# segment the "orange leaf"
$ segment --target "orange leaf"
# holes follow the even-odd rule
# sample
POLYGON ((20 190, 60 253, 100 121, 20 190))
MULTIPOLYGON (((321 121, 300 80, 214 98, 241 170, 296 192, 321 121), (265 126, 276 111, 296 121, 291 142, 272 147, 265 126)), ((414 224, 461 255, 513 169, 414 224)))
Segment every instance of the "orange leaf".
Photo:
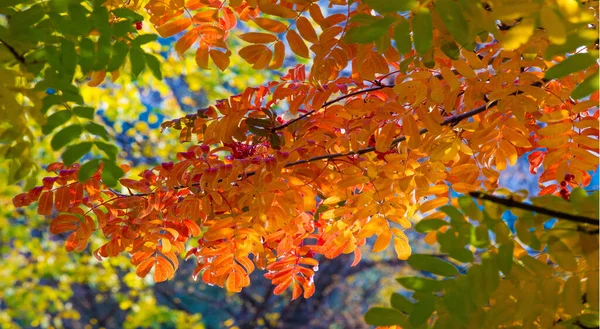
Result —
POLYGON ((221 71, 225 71, 225 69, 229 66, 230 60, 230 52, 226 53, 212 49, 209 52, 210 57, 215 64, 221 71))
POLYGON ((70 214, 60 214, 55 218, 51 221, 49 230, 53 234, 59 234, 64 232, 77 230, 79 221, 79 219, 77 216, 70 214))
POLYGON ((269 65, 270 70, 271 69, 278 69, 282 67, 285 57, 285 47, 282 41, 277 41, 274 46, 274 55, 272 60, 269 65))
POLYGON ((218 10, 216 9, 210 9, 202 11, 201 11, 195 14, 192 19, 194 23, 209 23, 216 22, 218 19, 218 10))
POLYGON ((189 31, 176 42, 175 47, 176 52, 181 56, 195 43, 198 38, 199 34, 199 33, 197 29, 192 29, 189 31))
POLYGON ((293 30, 289 30, 286 36, 286 38, 290 47, 293 52, 299 56, 306 58, 309 58, 309 51, 306 45, 303 40, 298 34, 297 32, 293 30))
POLYGON ((157 262, 156 263, 154 274, 154 278, 155 282, 162 282, 172 278, 174 274, 174 269, 172 265, 169 261, 162 257, 156 257, 157 262))
POLYGON ((239 38, 247 42, 264 44, 273 42, 277 40, 276 36, 272 34, 267 33, 251 32, 250 32, 238 35, 239 38))
POLYGON ((375 242, 373 248, 373 252, 378 252, 386 249, 391 241, 392 237, 392 232, 387 229, 386 229, 378 235, 378 237, 375 242))
POLYGON ((294 282, 292 295, 292 299, 290 300, 294 300, 296 299, 302 295, 302 290, 301 286, 298 282, 294 282))
POLYGON ((183 18, 171 21, 157 28, 157 32, 164 38, 174 35, 188 28, 191 24, 192 20, 189 18, 183 18))
POLYGON ((286 278, 285 279, 285 280, 276 286, 273 291, 275 295, 279 295, 283 293, 288 287, 292 282, 292 277, 290 276, 286 278))
POLYGON ((362 253, 359 247, 354 250, 354 259, 351 265, 351 267, 356 266, 360 261, 362 257, 362 253))
POLYGON ((208 61, 209 57, 208 48, 205 44, 203 44, 197 49, 196 53, 195 60, 198 66, 203 69, 208 69, 208 61))
POLYGON ((316 43, 319 41, 318 38, 317 34, 309 20, 305 17, 302 16, 297 19, 296 24, 298 31, 302 37, 303 38, 308 41, 312 43, 316 43))
POLYGON ((155 257, 149 257, 151 258, 147 258, 141 262, 138 266, 136 270, 136 273, 139 277, 144 278, 150 271, 154 265, 155 261, 155 257))
POLYGON ((253 20, 259 27, 260 27, 265 30, 275 33, 280 33, 284 32, 287 28, 287 27, 284 23, 271 19, 263 17, 258 17, 253 20))
POLYGON ((47 191, 43 193, 42 193, 39 200, 38 209, 38 214, 43 215, 49 215, 52 213, 53 205, 53 192, 51 191, 47 191))

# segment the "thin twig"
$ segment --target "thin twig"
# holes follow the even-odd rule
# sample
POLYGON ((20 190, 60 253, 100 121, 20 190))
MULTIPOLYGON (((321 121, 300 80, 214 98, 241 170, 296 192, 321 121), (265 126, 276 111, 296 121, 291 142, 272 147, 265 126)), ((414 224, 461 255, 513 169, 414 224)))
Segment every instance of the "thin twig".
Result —
MULTIPOLYGON (((396 85, 378 85, 380 86, 360 90, 346 94, 332 100, 326 102, 322 105, 320 109, 323 109, 335 103, 350 97, 361 94, 386 88, 392 88, 396 85)), ((308 112, 281 125, 271 128, 272 132, 283 129, 298 121, 303 119, 315 113, 318 110, 312 110, 308 112)))
POLYGON ((585 216, 575 215, 557 211, 537 206, 530 204, 520 202, 515 200, 498 197, 481 192, 470 192, 469 195, 475 198, 489 201, 506 206, 510 208, 516 208, 535 212, 541 214, 547 215, 555 218, 559 218, 579 223, 589 224, 598 226, 600 224, 599 219, 590 218, 585 216))
POLYGON ((4 45, 12 54, 15 58, 18 61, 23 64, 26 64, 25 57, 17 52, 15 48, 2 39, 0 39, 0 43, 4 44, 4 45))

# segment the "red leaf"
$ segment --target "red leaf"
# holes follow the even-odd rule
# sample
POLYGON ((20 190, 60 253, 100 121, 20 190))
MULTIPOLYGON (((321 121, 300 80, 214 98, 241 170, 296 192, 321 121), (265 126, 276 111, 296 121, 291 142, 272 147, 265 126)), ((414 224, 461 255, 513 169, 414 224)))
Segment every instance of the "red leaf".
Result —
POLYGON ((528 157, 528 158, 530 165, 530 173, 533 174, 537 174, 538 170, 544 159, 546 154, 546 152, 542 151, 536 151, 531 153, 528 157))
POLYGON ((53 192, 51 191, 46 191, 41 195, 38 206, 38 214, 43 215, 49 215, 52 213, 53 205, 53 192))

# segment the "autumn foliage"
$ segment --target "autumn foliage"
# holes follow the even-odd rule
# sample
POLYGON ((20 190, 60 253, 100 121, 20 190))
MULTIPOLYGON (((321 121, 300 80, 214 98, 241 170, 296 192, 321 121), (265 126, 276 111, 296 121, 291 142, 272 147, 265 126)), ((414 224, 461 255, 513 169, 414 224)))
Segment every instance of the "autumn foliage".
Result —
MULTIPOLYGON (((164 122, 161 128, 180 130, 180 143, 189 143, 186 151, 177 154, 177 161, 167 162, 120 179, 117 190, 111 185, 129 167, 100 159, 80 164, 50 163, 42 185, 13 198, 16 208, 37 203, 39 215, 53 216, 49 226, 53 234, 65 234, 67 251, 85 251, 92 233, 102 234, 107 242, 92 253, 100 260, 128 252, 141 278, 152 272, 156 282, 172 279, 182 255, 197 261, 194 277, 236 293, 250 284, 250 274, 257 268, 264 270, 277 295, 291 288, 293 299, 311 296, 315 290, 313 279, 318 267, 317 254, 329 258, 354 253, 354 265, 361 260, 361 246, 374 236, 373 251, 382 251, 392 244, 399 259, 408 260, 412 252, 406 233, 417 214, 427 219, 447 217, 439 208, 450 203, 453 196, 479 190, 496 191, 500 172, 527 155, 532 175, 539 172, 540 195, 553 194, 568 199, 572 188, 588 186, 598 163, 597 35, 590 39, 588 23, 597 22, 597 7, 571 0, 514 3, 507 1, 474 2, 462 1, 329 1, 334 13, 317 2, 302 0, 213 0, 135 1, 107 1, 91 7, 80 5, 90 17, 106 17, 107 21, 90 28, 90 36, 73 45, 80 56, 88 40, 111 43, 110 64, 80 67, 92 86, 101 85, 107 73, 118 76, 129 51, 131 72, 135 76, 147 67, 160 78, 159 61, 139 48, 146 42, 133 31, 106 40, 104 27, 147 18, 161 37, 176 36, 175 51, 180 55, 193 50, 198 68, 227 70, 231 56, 240 56, 256 70, 282 68, 286 58, 294 55, 308 59, 310 65, 296 64, 277 80, 244 91, 184 117, 164 122), (237 31, 241 23, 252 31, 237 31), (238 38, 243 47, 227 41, 238 38)), ((428 233, 428 242, 435 243, 436 233, 428 233)))

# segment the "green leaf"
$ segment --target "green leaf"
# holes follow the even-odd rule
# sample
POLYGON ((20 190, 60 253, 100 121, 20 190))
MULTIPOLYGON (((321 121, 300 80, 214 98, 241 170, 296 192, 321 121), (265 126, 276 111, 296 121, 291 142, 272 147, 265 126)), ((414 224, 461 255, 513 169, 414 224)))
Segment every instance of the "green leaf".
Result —
POLYGON ((398 22, 394 28, 394 39, 396 43, 396 47, 400 54, 406 54, 411 51, 412 47, 412 43, 410 35, 410 30, 409 21, 403 17, 398 18, 398 22))
POLYGON ((349 29, 345 36, 345 40, 349 43, 353 43, 364 44, 374 42, 378 39, 384 36, 387 32, 390 25, 394 23, 396 19, 393 17, 385 17, 378 20, 371 24, 367 25, 363 25, 355 27, 349 29))
POLYGON ((38 22, 44 17, 45 13, 42 4, 36 4, 23 11, 21 11, 12 16, 9 21, 9 29, 11 32, 15 32, 31 28, 34 24, 38 22))
POLYGON ((128 53, 129 49, 128 45, 122 41, 117 41, 113 46, 112 56, 109 64, 107 67, 107 71, 111 72, 120 68, 123 64, 128 53))
POLYGON ((451 40, 445 40, 440 47, 444 54, 450 58, 450 59, 457 60, 460 58, 460 50, 456 44, 455 41, 451 40))
POLYGON ((59 72, 65 76, 67 81, 71 81, 74 77, 77 64, 77 54, 75 48, 75 46, 73 42, 67 39, 61 39, 60 57, 62 66, 62 70, 59 72))
POLYGON ((475 45, 469 33, 470 29, 467 21, 458 5, 453 0, 437 0, 434 2, 435 8, 448 30, 456 40, 460 44, 468 51, 473 51, 475 45))
POLYGON ((91 142, 84 142, 78 144, 72 145, 66 148, 65 152, 62 155, 63 163, 68 166, 71 165, 77 161, 91 150, 92 144, 91 142))
POLYGON ((108 134, 105 127, 101 125, 97 124, 93 122, 89 122, 84 125, 86 131, 92 134, 100 137, 106 140, 108 139, 108 134))
POLYGON ((105 69, 109 61, 111 53, 111 40, 109 35, 101 35, 99 39, 98 38, 96 57, 96 61, 94 65, 94 70, 99 71, 105 69))
POLYGON ((443 289, 443 285, 441 281, 420 277, 402 277, 396 279, 401 285, 408 289, 416 291, 425 291, 423 292, 431 291, 435 292, 436 291, 440 291, 443 289))
POLYGON ((571 249, 560 239, 554 236, 550 236, 548 240, 548 252, 550 255, 561 268, 568 271, 576 271, 578 267, 578 263, 571 249))
POLYGON ((414 12, 413 21, 413 33, 415 48, 419 54, 425 54, 431 49, 433 41, 433 23, 431 13, 427 8, 420 7, 414 12))
POLYGON ((489 252, 485 252, 481 257, 482 261, 481 266, 482 266, 483 282, 484 289, 487 294, 490 295, 498 288, 500 279, 498 263, 495 259, 494 255, 489 252))
POLYGON ((131 42, 132 47, 134 46, 138 46, 138 47, 145 44, 156 41, 158 37, 158 35, 154 34, 142 34, 144 35, 139 35, 131 42))
POLYGON ((414 327, 419 326, 425 323, 433 313, 435 309, 435 297, 429 294, 424 296, 416 303, 412 312, 409 317, 410 322, 414 327))
POLYGON ((88 17, 89 11, 82 6, 81 4, 77 3, 71 3, 68 7, 69 16, 73 23, 73 24, 77 26, 79 35, 86 35, 90 32, 91 26, 90 21, 88 17))
POLYGON ((127 20, 125 20, 113 24, 112 26, 113 30, 113 35, 118 38, 122 38, 127 36, 130 33, 134 33, 137 31, 136 30, 131 22, 127 20))
POLYGON ((67 110, 63 110, 54 113, 47 118, 47 123, 43 126, 42 127, 42 133, 46 135, 51 133, 55 128, 65 123, 70 119, 72 115, 71 111, 67 110))
POLYGON ((463 214, 456 208, 452 206, 448 205, 443 206, 438 209, 443 212, 449 216, 451 220, 450 222, 454 225, 459 224, 465 223, 466 221, 463 214))
POLYGON ((53 150, 57 150, 63 147, 73 140, 79 138, 79 137, 83 131, 82 127, 79 125, 71 125, 56 133, 53 137, 51 141, 51 146, 53 150))
POLYGON ((105 6, 96 6, 91 16, 93 22, 94 28, 100 32, 100 34, 109 37, 111 33, 111 28, 108 11, 105 6))
POLYGON ((108 186, 112 187, 116 185, 118 181, 124 174, 123 170, 113 162, 106 159, 102 161, 104 166, 101 174, 102 182, 108 186))
POLYGON ((498 254, 497 259, 499 268, 505 276, 509 275, 512 267, 513 261, 514 242, 511 240, 505 243, 501 244, 498 249, 498 254))
POLYGON ((87 181, 90 178, 96 173, 99 167, 100 163, 100 159, 93 159, 83 164, 80 168, 78 176, 79 180, 83 182, 87 181))
POLYGON ((418 2, 414 0, 364 0, 363 2, 369 6, 373 9, 380 13, 393 13, 412 10, 414 8, 418 5, 418 2))
POLYGON ((80 41, 79 48, 79 64, 81 68, 83 74, 86 74, 91 71, 94 65, 95 48, 94 43, 88 38, 84 38, 80 41))
POLYGON ((477 248, 484 248, 488 247, 490 243, 488 230, 487 225, 482 224, 480 225, 475 227, 471 227, 472 231, 470 235, 471 241, 471 245, 472 245, 477 248))
POLYGON ((407 261, 410 266, 416 269, 426 271, 435 274, 443 276, 453 276, 458 274, 458 271, 455 266, 434 256, 422 254, 412 254, 407 261))
POLYGON ((481 211, 477 205, 475 203, 471 197, 467 196, 462 196, 458 198, 458 203, 461 209, 470 219, 479 221, 482 219, 482 215, 481 211))
POLYGON ((448 256, 460 262, 465 263, 469 263, 473 261, 474 259, 473 253, 469 250, 465 248, 461 247, 455 247, 448 250, 448 256))
POLYGON ((398 293, 393 293, 391 297, 391 306, 396 309, 404 313, 410 314, 414 308, 414 304, 410 301, 404 296, 398 293))
POLYGON ((442 227, 447 226, 450 224, 446 221, 441 219, 437 219, 433 218, 435 219, 428 219, 422 220, 417 223, 414 228, 417 232, 424 233, 426 233, 430 231, 436 230, 442 227))
POLYGON ((130 50, 129 55, 132 71, 132 78, 135 79, 139 76, 140 73, 144 70, 145 66, 145 54, 143 50, 141 48, 137 47, 132 47, 130 50))
POLYGON ((444 304, 447 310, 451 313, 453 318, 455 318, 465 325, 468 321, 468 317, 466 308, 466 304, 464 300, 464 296, 461 296, 456 290, 452 290, 445 293, 443 297, 444 304))
POLYGON ((577 86, 571 93, 571 97, 577 99, 581 99, 585 97, 598 90, 599 88, 600 71, 595 71, 597 72, 593 73, 577 86))
POLYGON ((379 307, 374 307, 367 311, 364 317, 367 324, 378 326, 386 326, 399 325, 404 326, 407 322, 407 316, 394 309, 379 307))
POLYGON ((160 62, 156 56, 149 54, 146 53, 145 56, 146 62, 148 67, 156 79, 161 80, 162 80, 162 74, 160 66, 161 66, 160 62))
POLYGON ((105 153, 108 158, 113 160, 117 158, 116 157, 118 153, 118 149, 115 145, 99 141, 95 141, 94 144, 101 150, 105 153))
POLYGON ((143 16, 127 8, 118 8, 113 10, 112 9, 112 14, 116 16, 116 17, 128 19, 132 21, 133 22, 143 21, 143 16))
POLYGON ((95 109, 91 107, 76 107, 74 108, 73 109, 73 113, 77 116, 83 118, 89 119, 93 119, 95 109))
POLYGON ((583 314, 579 316, 578 321, 583 327, 588 328, 598 328, 600 325, 599 313, 587 313, 587 314, 583 314))
POLYGON ((593 56, 592 54, 588 53, 578 53, 580 54, 575 54, 568 57, 563 61, 554 66, 547 70, 544 79, 549 80, 560 78, 568 75, 585 69, 596 63, 597 56, 593 56))

